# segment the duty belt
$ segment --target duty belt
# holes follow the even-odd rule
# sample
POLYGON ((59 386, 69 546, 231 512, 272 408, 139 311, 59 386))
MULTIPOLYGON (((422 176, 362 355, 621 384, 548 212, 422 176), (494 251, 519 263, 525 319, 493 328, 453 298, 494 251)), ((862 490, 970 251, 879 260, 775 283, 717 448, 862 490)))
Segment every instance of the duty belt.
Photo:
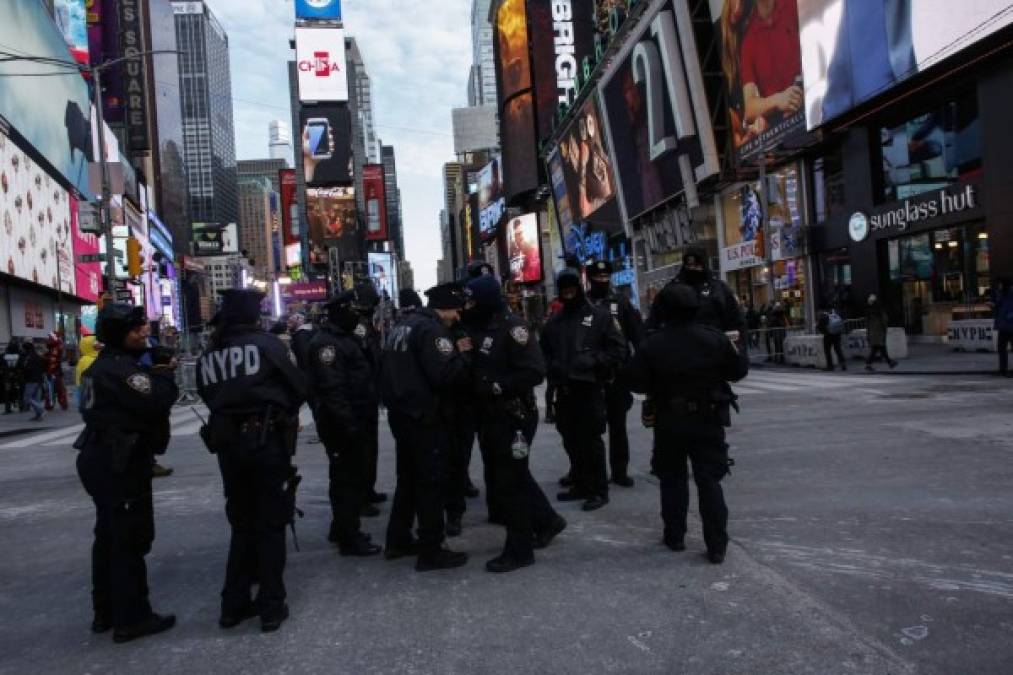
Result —
POLYGON ((680 397, 671 397, 668 402, 670 412, 677 416, 710 415, 718 415, 721 404, 712 400, 702 399, 691 399, 680 397))

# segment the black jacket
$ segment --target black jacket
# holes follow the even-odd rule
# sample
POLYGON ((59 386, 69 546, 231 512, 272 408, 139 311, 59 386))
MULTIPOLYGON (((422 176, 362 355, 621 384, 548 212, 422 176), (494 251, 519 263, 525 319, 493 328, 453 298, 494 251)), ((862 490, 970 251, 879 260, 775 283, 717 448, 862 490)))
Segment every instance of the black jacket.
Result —
POLYGON ((46 368, 44 359, 33 349, 28 352, 22 354, 17 366, 22 375, 22 381, 27 384, 38 384, 44 381, 46 368))
POLYGON ((165 368, 151 368, 140 365, 137 355, 107 345, 100 353, 82 377, 80 391, 82 416, 85 423, 94 431, 112 428, 129 433, 150 434, 157 430, 161 432, 179 395, 173 371, 165 368))
POLYGON ((260 329, 247 326, 234 326, 217 335, 198 361, 197 374, 198 392, 212 413, 230 416, 261 415, 270 406, 277 411, 295 415, 307 398, 307 378, 298 368, 293 355, 279 338, 260 329))
POLYGON ((469 360, 457 351, 451 332, 440 321, 436 313, 428 309, 420 309, 405 316, 391 331, 383 350, 380 380, 381 400, 388 409, 434 425, 443 415, 444 401, 450 400, 455 390, 468 386, 471 372, 469 360))
POLYGON ((603 384, 613 379, 617 371, 627 358, 628 352, 625 338, 608 312, 594 306, 586 300, 573 307, 566 307, 549 319, 543 331, 541 346, 545 358, 549 383, 563 385, 573 382, 603 384))
MULTIPOLYGON (((703 283, 693 284, 685 280, 682 269, 670 284, 681 283, 692 286, 696 291, 701 302, 701 306, 696 319, 697 323, 707 325, 722 331, 738 331, 744 340, 748 330, 744 313, 735 295, 726 283, 710 273, 703 283)), ((656 306, 651 307, 650 329, 657 329, 661 327, 656 306)))
POLYGON ((315 327, 309 324, 305 324, 297 329, 292 335, 291 340, 291 350, 295 357, 298 367, 305 372, 307 370, 309 362, 309 346, 318 331, 315 327))
POLYGON ((544 380, 546 368, 544 359, 537 340, 523 320, 513 315, 506 309, 492 316, 485 326, 471 326, 469 332, 474 349, 472 360, 475 376, 474 394, 481 406, 504 400, 530 398, 533 388, 544 380))
POLYGON ((350 434, 357 433, 359 425, 371 416, 375 415, 378 404, 377 383, 371 356, 366 350, 362 340, 353 333, 347 332, 332 323, 326 323, 314 337, 308 348, 308 373, 310 381, 315 415, 320 427, 320 420, 325 420, 329 424, 336 424, 350 434))
POLYGON ((644 323, 641 314, 626 297, 612 290, 603 298, 588 297, 592 304, 607 311, 620 328, 627 342, 627 346, 631 355, 638 348, 644 337, 645 333, 644 323))

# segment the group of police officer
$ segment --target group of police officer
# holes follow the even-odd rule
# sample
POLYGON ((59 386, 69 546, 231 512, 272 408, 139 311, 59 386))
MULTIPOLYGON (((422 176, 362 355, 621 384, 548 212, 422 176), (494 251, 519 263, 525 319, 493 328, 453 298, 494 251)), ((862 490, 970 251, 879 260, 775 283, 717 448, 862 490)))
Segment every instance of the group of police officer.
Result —
MULTIPOLYGON (((460 534, 466 496, 476 496, 467 471, 476 437, 482 455, 489 520, 507 528, 502 553, 485 564, 489 572, 508 572, 534 563, 534 550, 547 547, 567 526, 530 473, 529 456, 539 417, 533 389, 547 379, 554 390, 557 427, 570 462, 559 501, 581 501, 588 512, 608 504, 608 463, 613 484, 631 487, 626 420, 635 392, 646 394, 643 421, 654 428, 653 472, 660 478, 665 545, 683 551, 688 497, 686 458, 693 464, 709 559, 720 564, 727 548, 727 513, 720 484, 730 465, 724 435, 734 398, 728 383, 745 377, 749 360, 734 345, 745 330, 734 294, 708 272, 703 251, 689 250, 678 278, 658 294, 646 326, 628 300, 611 290, 609 264, 595 261, 586 269, 591 288, 586 293, 578 270, 566 270, 557 278, 562 309, 549 319, 539 339, 522 319, 509 312, 501 288, 488 266, 476 266, 466 284, 444 284, 428 290, 426 307, 412 290, 401 293, 401 318, 381 342, 371 320, 378 297, 368 281, 331 298, 320 329, 292 338, 292 348, 260 327, 260 292, 226 290, 208 346, 197 364, 197 390, 211 413, 200 434, 220 465, 231 535, 219 624, 226 629, 259 615, 264 632, 276 631, 288 616, 284 580, 286 528, 296 517, 295 492, 301 478, 293 465, 301 406, 308 402, 329 462, 330 538, 343 556, 413 557, 418 571, 459 567, 468 555, 447 548, 445 537, 460 534), (396 446, 396 483, 384 548, 361 530, 360 515, 374 515, 385 494, 375 492, 379 405, 385 405, 396 446), (602 436, 609 428, 609 462, 602 436)), ((99 312, 98 337, 106 346, 82 380, 82 413, 87 426, 77 442, 79 475, 96 507, 93 577, 94 632, 113 630, 113 640, 121 642, 171 629, 176 617, 154 613, 149 603, 144 558, 154 538, 150 459, 168 446, 168 417, 177 397, 172 356, 161 352, 145 360, 147 325, 141 309, 110 303, 99 312)))

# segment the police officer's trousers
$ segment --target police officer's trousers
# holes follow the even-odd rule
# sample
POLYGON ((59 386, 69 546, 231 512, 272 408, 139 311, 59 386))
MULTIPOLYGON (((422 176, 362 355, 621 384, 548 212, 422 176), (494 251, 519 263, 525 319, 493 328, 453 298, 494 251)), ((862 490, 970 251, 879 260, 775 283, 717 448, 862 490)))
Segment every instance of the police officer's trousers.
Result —
POLYGON ((627 426, 627 418, 633 403, 633 397, 628 389, 617 383, 606 385, 605 392, 609 444, 608 451, 612 479, 628 477, 630 454, 627 426))
POLYGON ((378 474, 379 421, 379 412, 378 407, 373 407, 363 421, 364 437, 366 453, 366 460, 364 465, 363 486, 363 500, 368 502, 376 492, 376 485, 378 474))
POLYGON ((690 423, 679 428, 668 428, 659 414, 659 425, 656 429, 653 467, 661 482, 661 513, 665 529, 664 533, 666 541, 682 541, 686 533, 689 498, 687 459, 691 462, 697 491, 704 538, 708 551, 725 553, 728 541, 727 526, 728 512, 720 482, 728 472, 728 447, 724 441, 724 429, 716 424, 710 426, 700 425, 695 431, 690 423))
POLYGON ((151 454, 137 452, 122 473, 114 473, 110 466, 109 449, 97 444, 88 446, 78 455, 77 468, 82 484, 95 503, 96 510, 95 537, 92 549, 92 595, 95 618, 119 628, 130 626, 146 619, 151 614, 144 556, 150 551, 154 536, 154 527, 151 485, 151 454))
MULTIPOLYGON (((529 458, 515 459, 512 453, 512 443, 518 427, 505 415, 483 415, 482 426, 479 433, 481 442, 493 467, 494 482, 487 488, 501 507, 503 521, 507 529, 507 536, 503 553, 517 560, 530 560, 533 554, 533 536, 548 531, 559 517, 530 473, 529 458)), ((534 417, 531 424, 525 425, 523 432, 529 444, 533 439, 538 420, 534 417)))
POLYGON ((475 436, 475 430, 473 420, 461 416, 448 428, 447 433, 450 444, 447 461, 447 476, 445 494, 446 514, 451 517, 460 517, 466 512, 466 494, 469 482, 469 468, 475 436))
POLYGON ((354 434, 322 420, 317 418, 317 428, 325 448, 329 464, 328 476, 329 480, 328 494, 332 513, 332 518, 328 539, 342 545, 350 544, 359 533, 361 526, 360 513, 363 502, 367 497, 369 466, 372 460, 370 430, 357 430, 354 434))
POLYGON ((388 417, 396 445, 396 466, 397 482, 386 537, 387 548, 404 548, 412 541, 411 528, 416 516, 419 550, 421 554, 433 553, 441 547, 444 539, 444 490, 446 479, 446 465, 447 439, 436 423, 429 424, 400 412, 390 410, 388 417))
POLYGON ((256 582, 260 583, 254 605, 261 617, 272 618, 280 615, 286 596, 283 575, 286 559, 286 526, 290 518, 291 505, 284 488, 291 471, 290 459, 281 439, 271 433, 261 448, 237 445, 220 449, 217 454, 223 481, 226 503, 226 512, 232 531, 222 598, 223 614, 240 614, 250 603, 251 586, 256 582))
POLYGON ((587 383, 570 383, 559 388, 557 395, 557 427, 562 437, 564 448, 570 459, 574 489, 586 497, 597 496, 608 497, 608 480, 606 468, 605 446, 602 438, 606 425, 606 407, 603 388, 599 385, 587 383))

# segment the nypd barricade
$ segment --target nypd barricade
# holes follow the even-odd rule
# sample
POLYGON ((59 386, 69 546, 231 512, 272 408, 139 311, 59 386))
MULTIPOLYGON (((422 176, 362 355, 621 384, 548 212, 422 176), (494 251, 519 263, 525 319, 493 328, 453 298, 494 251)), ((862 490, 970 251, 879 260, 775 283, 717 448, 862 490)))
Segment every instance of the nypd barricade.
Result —
MULTIPOLYGON (((790 364, 807 367, 826 368, 826 363, 822 335, 814 334, 802 334, 788 336, 785 341, 785 361, 790 364)), ((846 360, 865 359, 869 352, 866 329, 858 329, 843 335, 842 344, 846 360)), ((892 359, 907 359, 909 354, 906 332, 902 327, 890 327, 887 336, 887 348, 892 359)))

